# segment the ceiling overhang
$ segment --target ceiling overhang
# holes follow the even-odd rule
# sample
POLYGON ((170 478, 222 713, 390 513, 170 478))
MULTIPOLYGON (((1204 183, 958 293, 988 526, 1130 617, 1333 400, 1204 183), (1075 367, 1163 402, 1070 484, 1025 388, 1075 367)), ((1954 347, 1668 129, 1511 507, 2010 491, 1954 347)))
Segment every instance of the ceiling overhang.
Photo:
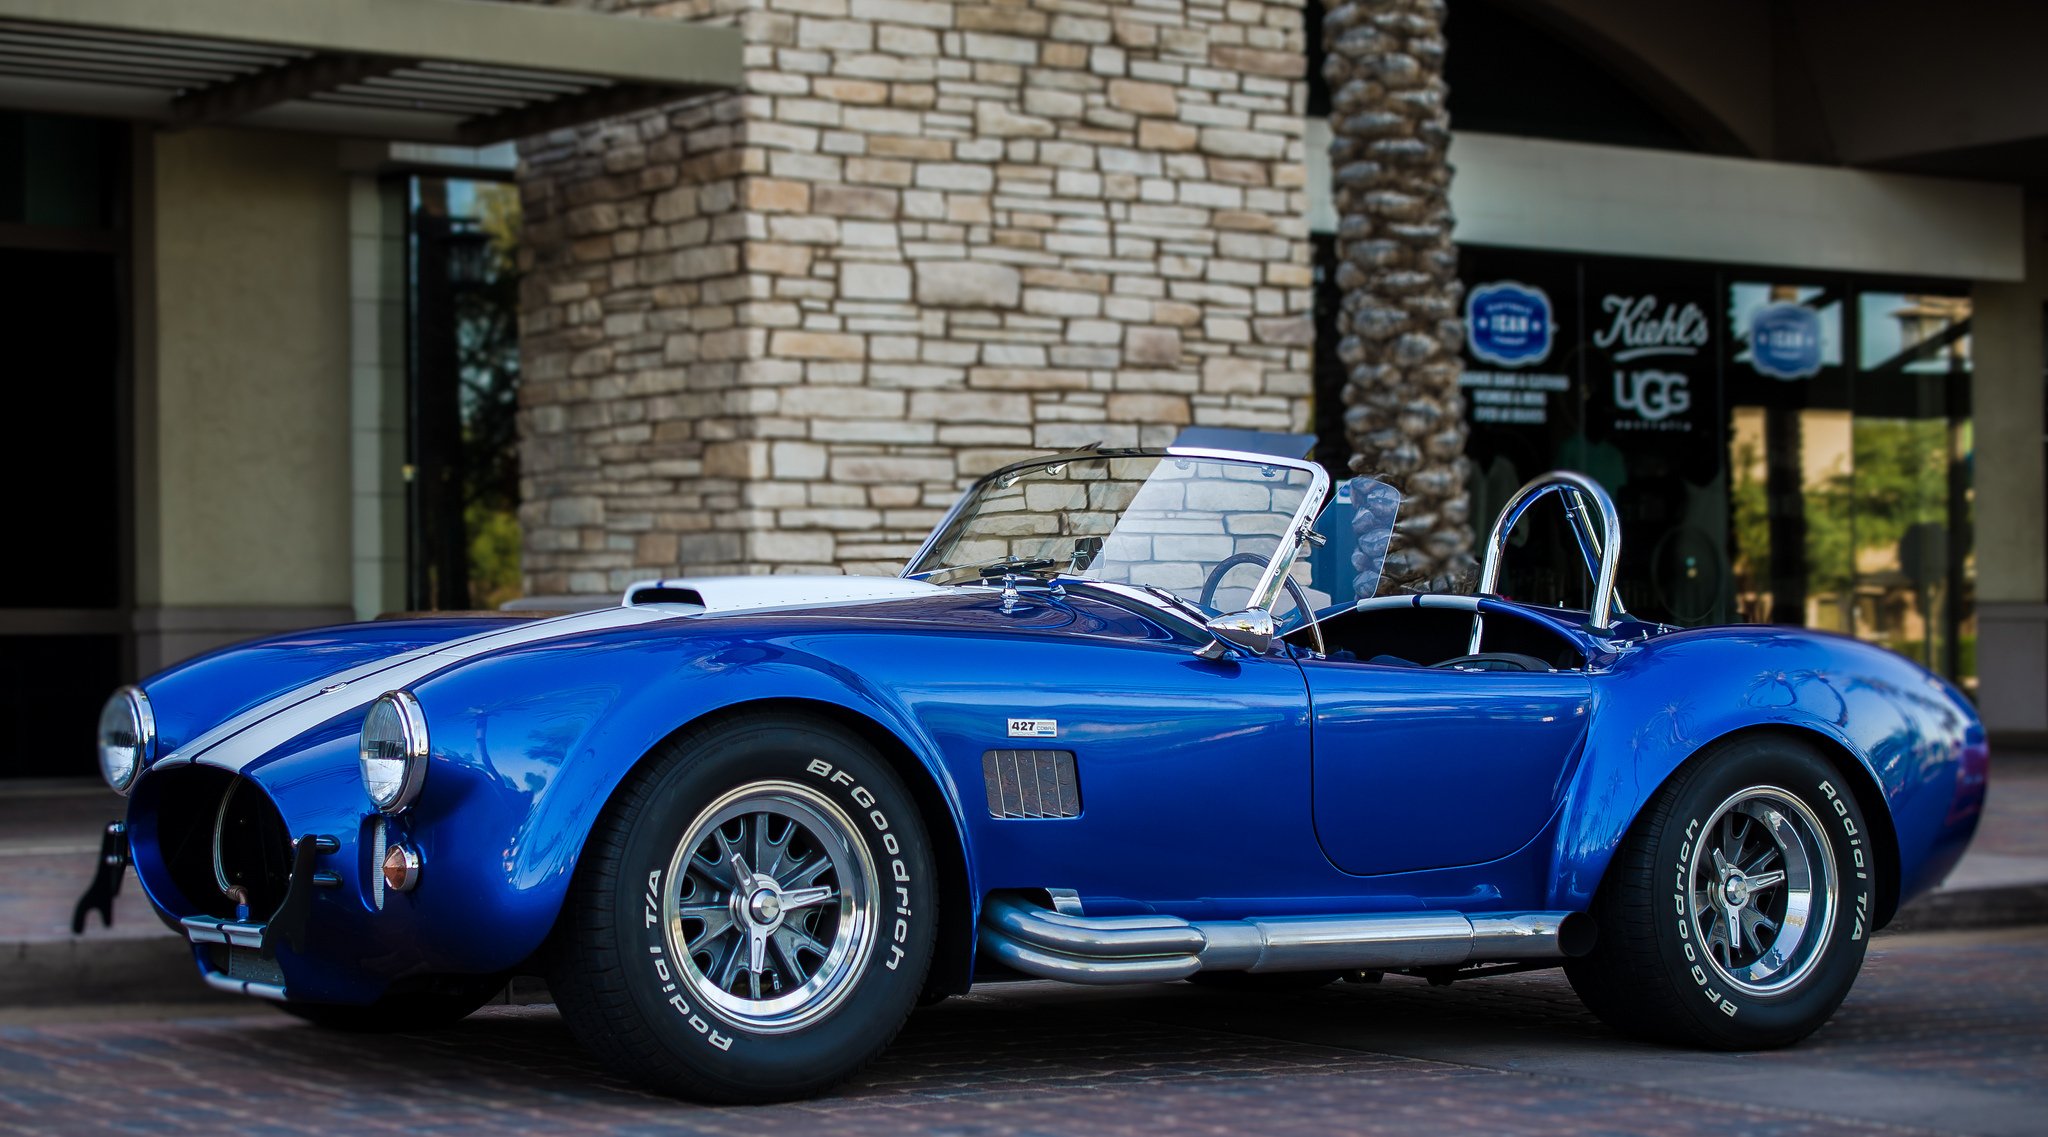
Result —
POLYGON ((248 125, 425 142, 485 145, 737 86, 741 79, 741 42, 737 29, 487 0, 0 0, 0 106, 155 121, 173 126, 248 125))

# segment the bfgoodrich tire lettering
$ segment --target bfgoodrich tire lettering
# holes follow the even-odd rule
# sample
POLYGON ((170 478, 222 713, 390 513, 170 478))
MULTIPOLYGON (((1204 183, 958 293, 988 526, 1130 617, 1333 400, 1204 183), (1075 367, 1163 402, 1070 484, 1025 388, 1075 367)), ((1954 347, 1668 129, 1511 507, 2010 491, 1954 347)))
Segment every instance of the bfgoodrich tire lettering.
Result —
POLYGON ((565 1019, 581 1042, 620 1072, 663 1092, 716 1101, 769 1101, 805 1096, 831 1087, 871 1059, 893 1038, 922 990, 936 930, 936 878, 927 838, 911 797, 888 764, 865 743, 822 720, 752 713, 667 743, 621 787, 585 849, 557 937, 550 980, 565 1019))
POLYGON ((1810 745, 1786 736, 1757 735, 1710 747, 1679 770, 1638 818, 1608 870, 1593 906, 1600 937, 1591 955, 1567 962, 1567 974, 1589 1008, 1615 1028, 1640 1037, 1726 1049, 1762 1049, 1795 1043, 1825 1022, 1849 992, 1865 953, 1874 906, 1876 861, 1864 819, 1839 770, 1810 745))

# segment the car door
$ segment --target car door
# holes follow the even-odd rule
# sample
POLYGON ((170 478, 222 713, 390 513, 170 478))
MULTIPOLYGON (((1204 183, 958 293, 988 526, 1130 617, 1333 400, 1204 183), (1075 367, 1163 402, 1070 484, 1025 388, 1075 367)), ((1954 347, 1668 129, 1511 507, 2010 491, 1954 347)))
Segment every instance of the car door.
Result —
POLYGON ((960 801, 981 889, 1076 888, 1085 896, 1152 903, 1285 894, 1329 873, 1310 826, 1310 740, 1304 681, 1293 660, 1282 654, 1206 659, 1131 613, 1076 591, 1050 605, 1028 597, 1007 614, 995 602, 947 615, 953 635, 919 637, 914 647, 870 636, 857 670, 907 704, 958 773, 960 801), (1036 789, 1021 810, 1004 786, 1033 772, 1054 791, 1036 789), (1063 763, 1077 783, 1071 798, 1060 789, 1063 763))
POLYGON ((1329 859, 1345 872, 1366 875, 1475 864, 1506 856, 1526 844, 1553 815, 1582 748, 1591 711, 1591 685, 1583 672, 1462 671, 1304 658, 1312 709, 1313 814, 1318 838, 1329 859))

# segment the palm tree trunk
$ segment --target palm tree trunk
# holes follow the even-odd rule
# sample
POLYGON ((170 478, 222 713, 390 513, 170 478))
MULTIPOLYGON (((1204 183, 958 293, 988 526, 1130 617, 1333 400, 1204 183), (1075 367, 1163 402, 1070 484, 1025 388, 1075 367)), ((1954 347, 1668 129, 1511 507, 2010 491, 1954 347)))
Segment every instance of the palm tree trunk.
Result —
POLYGON ((1332 93, 1332 165, 1339 218, 1337 284, 1343 293, 1337 354, 1348 370, 1345 422, 1354 471, 1392 481, 1406 496, 1380 591, 1456 591, 1470 588, 1475 572, 1465 449, 1467 430, 1459 384, 1462 299, 1448 198, 1451 170, 1445 158, 1450 135, 1443 71, 1445 0, 1351 0, 1334 5, 1324 16, 1325 71, 1332 93))

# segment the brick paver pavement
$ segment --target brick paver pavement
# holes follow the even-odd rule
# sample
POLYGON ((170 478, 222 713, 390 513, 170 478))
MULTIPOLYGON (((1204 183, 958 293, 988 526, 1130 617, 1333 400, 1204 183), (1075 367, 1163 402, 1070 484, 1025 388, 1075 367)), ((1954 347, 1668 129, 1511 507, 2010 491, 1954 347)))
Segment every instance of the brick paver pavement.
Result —
POLYGON ((1993 751, 1985 812, 1970 851, 1995 854, 2048 857, 2048 798, 2048 754, 2028 751, 1993 751))
POLYGON ((1040 984, 988 987, 917 1014, 893 1050, 841 1093, 812 1102, 746 1109, 711 1109, 644 1095, 604 1075, 576 1048, 551 1008, 490 1008, 455 1029, 425 1036, 367 1037, 325 1033, 271 1012, 228 1017, 59 1022, 48 1012, 0 1012, 0 1131, 11 1133, 471 1134, 887 1134, 1263 1133, 1715 1134, 2048 1133, 2048 929, 1879 939, 1870 965, 1836 1021, 1798 1049, 1758 1055, 1711 1055, 1619 1041, 1585 1013, 1555 971, 1436 988, 1407 980, 1259 997, 1179 985, 1099 991, 1040 984))

